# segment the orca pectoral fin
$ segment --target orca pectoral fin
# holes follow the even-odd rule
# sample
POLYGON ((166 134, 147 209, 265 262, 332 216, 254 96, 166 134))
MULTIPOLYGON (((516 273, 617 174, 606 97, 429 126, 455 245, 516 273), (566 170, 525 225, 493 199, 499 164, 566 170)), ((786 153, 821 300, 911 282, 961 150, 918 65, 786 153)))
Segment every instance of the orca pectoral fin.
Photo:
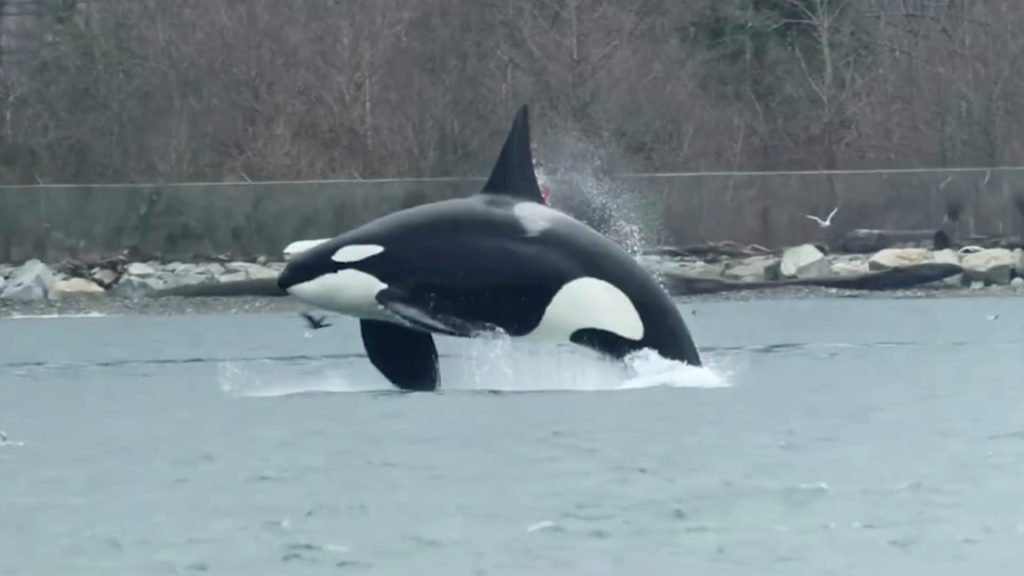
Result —
POLYGON ((410 326, 429 332, 458 337, 471 337, 476 334, 489 331, 491 327, 483 325, 479 325, 454 317, 437 313, 408 301, 400 291, 389 288, 378 293, 377 298, 378 303, 410 326))
POLYGON ((437 389, 439 379, 438 356, 435 344, 430 333, 417 330, 382 321, 362 319, 360 323, 362 337, 369 360, 391 383, 402 390, 415 391, 432 391, 437 389))

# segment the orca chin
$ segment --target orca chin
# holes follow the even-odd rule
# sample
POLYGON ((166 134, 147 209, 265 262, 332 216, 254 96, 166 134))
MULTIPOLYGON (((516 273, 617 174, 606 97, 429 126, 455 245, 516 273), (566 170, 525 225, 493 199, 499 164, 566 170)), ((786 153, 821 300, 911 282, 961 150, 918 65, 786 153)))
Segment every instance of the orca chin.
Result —
POLYGON ((391 213, 329 239, 293 242, 286 250, 289 259, 277 280, 279 289, 311 306, 357 318, 368 359, 396 388, 412 391, 433 391, 439 386, 440 378, 434 335, 470 338, 497 331, 514 338, 573 343, 619 360, 647 348, 667 359, 700 366, 700 356, 678 308, 649 273, 620 246, 582 222, 549 206, 534 173, 527 106, 522 106, 518 112, 484 187, 473 196, 424 204, 391 213))

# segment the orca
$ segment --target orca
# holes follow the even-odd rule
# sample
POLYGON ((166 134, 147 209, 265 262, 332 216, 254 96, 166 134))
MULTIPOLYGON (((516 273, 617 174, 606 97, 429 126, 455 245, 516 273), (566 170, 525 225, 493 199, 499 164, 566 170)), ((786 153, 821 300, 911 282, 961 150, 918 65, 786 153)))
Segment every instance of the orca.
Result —
POLYGON ((370 362, 397 388, 410 391, 434 391, 440 380, 434 335, 469 338, 496 332, 517 338, 573 343, 618 360, 641 349, 652 349, 663 357, 699 367, 701 358, 680 312, 657 281, 619 245, 587 225, 547 205, 533 169, 527 105, 519 109, 489 177, 480 192, 467 197, 428 203, 391 213, 327 240, 319 239, 292 253, 278 278, 278 287, 305 304, 358 319, 364 346, 370 362))

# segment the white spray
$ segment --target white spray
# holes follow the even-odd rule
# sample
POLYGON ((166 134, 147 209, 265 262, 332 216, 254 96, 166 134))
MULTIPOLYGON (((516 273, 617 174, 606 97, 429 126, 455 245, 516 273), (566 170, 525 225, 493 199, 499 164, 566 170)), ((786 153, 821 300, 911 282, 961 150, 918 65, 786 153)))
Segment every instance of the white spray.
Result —
POLYGON ((619 244, 634 257, 639 257, 652 238, 651 218, 644 218, 642 203, 637 196, 631 193, 622 182, 616 182, 606 176, 607 154, 573 131, 565 130, 557 133, 550 141, 543 156, 543 161, 537 161, 536 171, 540 184, 549 186, 552 205, 587 223, 619 244))

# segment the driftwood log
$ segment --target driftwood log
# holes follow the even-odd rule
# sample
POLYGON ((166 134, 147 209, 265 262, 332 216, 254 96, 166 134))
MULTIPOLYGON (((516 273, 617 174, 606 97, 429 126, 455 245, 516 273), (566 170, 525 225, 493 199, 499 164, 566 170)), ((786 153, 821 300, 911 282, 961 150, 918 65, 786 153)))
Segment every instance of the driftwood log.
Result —
POLYGON ((265 279, 243 280, 219 283, 198 284, 188 285, 160 290, 153 293, 153 297, 175 296, 184 297, 205 297, 272 296, 274 297, 288 295, 278 287, 276 278, 263 278, 265 279))
POLYGON ((698 258, 708 262, 729 258, 744 258, 774 253, 774 251, 756 244, 745 245, 729 241, 723 241, 691 245, 679 247, 667 246, 654 247, 643 251, 645 255, 679 258, 687 257, 698 258))
POLYGON ((692 295, 758 289, 765 289, 795 286, 813 286, 853 290, 865 290, 876 291, 906 289, 938 281, 961 274, 963 270, 959 265, 943 263, 927 263, 918 265, 871 272, 848 276, 836 276, 781 280, 775 281, 738 281, 692 276, 671 272, 664 273, 663 278, 666 288, 671 295, 692 295))

